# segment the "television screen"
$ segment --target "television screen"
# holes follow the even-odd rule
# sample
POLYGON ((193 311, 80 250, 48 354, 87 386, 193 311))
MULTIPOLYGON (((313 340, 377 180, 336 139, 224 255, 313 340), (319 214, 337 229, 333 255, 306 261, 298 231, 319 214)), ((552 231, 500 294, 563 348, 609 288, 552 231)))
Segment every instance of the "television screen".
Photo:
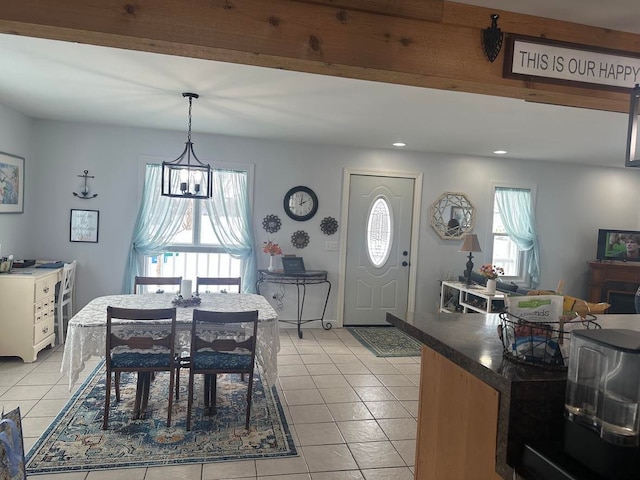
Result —
POLYGON ((599 229, 598 237, 597 260, 611 260, 640 262, 640 231, 623 230, 599 229))

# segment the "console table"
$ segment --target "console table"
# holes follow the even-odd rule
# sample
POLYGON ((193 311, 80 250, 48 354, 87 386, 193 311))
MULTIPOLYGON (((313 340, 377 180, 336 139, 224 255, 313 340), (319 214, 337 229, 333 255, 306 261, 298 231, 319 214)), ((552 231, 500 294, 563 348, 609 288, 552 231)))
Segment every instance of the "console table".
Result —
POLYGON ((472 285, 468 286, 464 283, 456 282, 443 281, 441 286, 440 307, 440 312, 451 313, 468 313, 472 312, 485 313, 493 313, 501 311, 504 307, 505 294, 501 292, 489 293, 485 287, 478 285, 472 285))
POLYGON ((297 318, 292 320, 282 319, 278 321, 297 325, 299 339, 304 337, 301 328, 302 324, 314 321, 321 321, 323 329, 328 330, 332 328, 332 323, 323 321, 331 289, 331 284, 327 277, 327 271, 319 270, 308 270, 304 272, 296 273, 287 273, 282 270, 271 271, 267 270, 259 270, 259 278, 256 285, 257 292, 260 294, 260 287, 262 283, 296 285, 297 295, 297 318), (325 284, 328 286, 321 316, 317 318, 303 319, 303 312, 307 285, 313 285, 316 284, 325 284))

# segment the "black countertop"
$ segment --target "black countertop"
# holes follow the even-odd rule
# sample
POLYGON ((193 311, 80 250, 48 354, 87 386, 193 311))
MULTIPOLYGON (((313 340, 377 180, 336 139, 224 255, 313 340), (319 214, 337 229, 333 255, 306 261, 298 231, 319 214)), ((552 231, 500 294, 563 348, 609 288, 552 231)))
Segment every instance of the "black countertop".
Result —
MULTIPOLYGON (((387 312, 386 322, 402 330, 495 389, 500 393, 498 426, 496 471, 505 479, 511 479, 514 468, 520 465, 526 444, 550 441, 558 442, 562 437, 564 401, 566 384, 566 369, 547 369, 515 362, 503 356, 503 346, 498 336, 499 316, 495 314, 419 314, 410 311, 403 319, 387 312)), ((601 315, 597 322, 604 328, 626 328, 640 330, 640 315, 601 315)))

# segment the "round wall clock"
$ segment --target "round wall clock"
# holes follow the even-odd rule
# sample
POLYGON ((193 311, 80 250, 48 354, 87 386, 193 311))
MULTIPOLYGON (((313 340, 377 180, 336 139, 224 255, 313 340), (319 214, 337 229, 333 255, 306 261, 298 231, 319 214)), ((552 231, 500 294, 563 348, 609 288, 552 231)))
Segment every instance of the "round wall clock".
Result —
POLYGON ((325 217, 321 222, 320 226, 323 233, 327 235, 331 235, 337 232, 338 227, 338 223, 336 219, 332 217, 325 217))
POLYGON ((271 233, 275 233, 280 229, 281 225, 281 221, 278 216, 270 214, 265 217, 262 222, 263 227, 267 232, 271 233))
POLYGON ((309 236, 306 232, 302 230, 297 230, 299 231, 294 232, 291 237, 291 241, 294 247, 301 249, 306 247, 309 243, 309 236))
POLYGON ((316 194, 310 188, 303 186, 297 186, 292 188, 285 194, 283 204, 286 214, 292 219, 298 221, 305 221, 311 219, 316 213, 318 209, 318 200, 316 194))

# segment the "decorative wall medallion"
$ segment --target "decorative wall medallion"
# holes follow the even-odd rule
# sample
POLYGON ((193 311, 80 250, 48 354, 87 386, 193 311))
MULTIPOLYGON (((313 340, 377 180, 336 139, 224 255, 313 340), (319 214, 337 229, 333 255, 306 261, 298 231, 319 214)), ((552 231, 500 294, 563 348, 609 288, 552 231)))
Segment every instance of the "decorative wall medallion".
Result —
POLYGON ((323 233, 327 235, 331 235, 337 232, 338 227, 338 223, 336 219, 332 217, 325 217, 321 222, 320 226, 323 233))
POLYGON ((291 241, 294 247, 301 249, 306 247, 309 243, 309 236, 306 232, 302 230, 297 230, 299 231, 294 232, 291 237, 291 241))
POLYGON ((270 214, 265 217, 262 222, 263 227, 266 231, 270 233, 274 233, 278 231, 281 227, 281 221, 277 215, 270 214))

